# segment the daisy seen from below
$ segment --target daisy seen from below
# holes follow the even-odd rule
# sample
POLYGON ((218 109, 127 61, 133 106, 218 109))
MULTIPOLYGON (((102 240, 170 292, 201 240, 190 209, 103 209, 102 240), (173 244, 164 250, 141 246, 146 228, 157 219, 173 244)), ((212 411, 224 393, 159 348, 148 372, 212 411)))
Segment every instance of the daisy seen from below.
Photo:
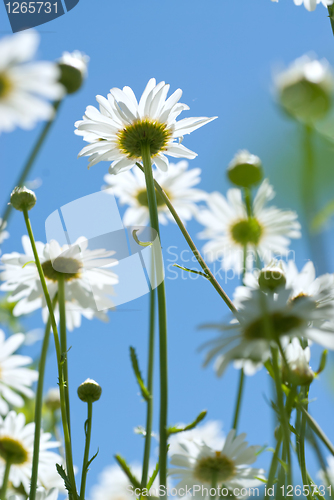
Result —
MULTIPOLYGON (((200 176, 201 170, 198 168, 188 170, 188 162, 183 160, 176 164, 170 163, 168 172, 163 172, 154 168, 153 173, 155 179, 165 191, 178 214, 184 222, 190 220, 197 212, 198 208, 196 202, 206 199, 207 194, 203 191, 194 187, 200 182, 200 176)), ((107 183, 107 188, 111 187, 114 195, 119 199, 121 205, 129 205, 124 214, 123 221, 125 226, 142 225, 147 225, 149 222, 149 212, 145 178, 142 172, 135 168, 132 172, 128 171, 116 177, 110 174, 106 174, 104 179, 107 183)), ((163 200, 156 191, 157 205, 160 223, 165 225, 170 220, 175 222, 163 200)))
POLYGON ((244 286, 237 287, 234 292, 233 301, 238 309, 241 305, 243 300, 251 296, 252 290, 259 289, 259 277, 262 276, 269 281, 269 272, 279 287, 281 278, 284 278, 285 287, 290 290, 290 294, 289 301, 297 300, 304 296, 309 297, 318 308, 328 304, 334 305, 334 275, 329 273, 316 277, 316 272, 313 262, 308 261, 299 272, 295 262, 292 259, 287 262, 281 261, 274 261, 265 268, 260 271, 256 269, 252 272, 246 272, 244 279, 244 286))
POLYGON ((210 347, 205 360, 205 365, 215 358, 215 369, 218 376, 222 375, 230 362, 236 360, 249 360, 255 363, 264 363, 270 356, 270 350, 271 346, 277 347, 279 341, 282 347, 287 344, 289 339, 294 337, 308 339, 328 349, 334 349, 334 330, 332 324, 333 315, 332 306, 328 305, 316 309, 314 302, 306 296, 294 301, 289 301, 291 290, 282 288, 275 298, 273 294, 266 294, 259 290, 252 291, 251 296, 242 302, 242 308, 236 312, 234 321, 229 324, 215 324, 203 325, 204 328, 213 328, 222 331, 220 336, 206 343, 203 347, 210 347), (270 324, 271 331, 267 331, 270 324))
POLYGON ((201 117, 197 118, 186 118, 177 122, 176 119, 182 111, 190 109, 187 105, 179 103, 182 93, 181 89, 177 89, 167 100, 167 96, 170 86, 164 82, 157 83, 153 77, 148 83, 138 103, 134 93, 130 87, 112 88, 107 98, 98 95, 96 99, 99 104, 99 110, 92 106, 88 106, 82 120, 75 122, 77 136, 82 134, 84 141, 91 143, 80 151, 79 156, 89 156, 89 168, 101 161, 107 161, 112 162, 108 173, 115 174, 131 168, 142 159, 142 146, 146 144, 149 148, 152 161, 161 171, 168 171, 169 162, 165 154, 173 157, 191 159, 198 155, 181 144, 183 136, 190 133, 208 123, 216 118, 201 117))
MULTIPOLYGON (((29 493, 32 468, 35 423, 30 423, 25 426, 25 416, 22 414, 17 414, 13 411, 10 411, 4 420, 0 416, 0 468, 1 484, 4 477, 6 465, 9 461, 11 464, 9 472, 9 481, 13 488, 18 488, 22 485, 26 493, 29 493)), ((40 442, 38 481, 39 487, 44 481, 44 476, 48 476, 50 470, 55 468, 56 463, 61 464, 63 459, 56 453, 50 450, 59 446, 59 442, 50 441, 51 434, 42 432, 40 442)))
POLYGON ((64 88, 59 82, 60 71, 56 63, 48 62, 30 62, 36 53, 39 42, 39 35, 34 30, 5 37, 0 40, 0 132, 12 132, 17 126, 27 130, 33 128, 39 120, 47 120, 52 117, 54 109, 48 99, 56 100, 61 98, 64 94, 64 88))
MULTIPOLYGON (((209 491, 213 486, 220 497, 218 487, 225 488, 233 493, 236 488, 240 490, 244 488, 254 487, 261 485, 261 481, 254 478, 263 477, 263 469, 256 469, 249 466, 255 462, 257 458, 257 453, 261 446, 249 446, 245 440, 246 436, 244 433, 236 436, 235 430, 230 430, 222 447, 211 447, 204 443, 195 443, 196 451, 190 451, 185 443, 182 452, 171 455, 170 464, 176 467, 169 470, 169 474, 176 477, 179 481, 177 484, 177 489, 186 488, 193 490, 192 496, 209 498, 209 491), (207 488, 206 494, 202 487, 207 488)), ((245 496, 241 494, 235 496, 245 496)))
MULTIPOLYGON (((119 262, 111 257, 115 252, 102 249, 88 250, 88 240, 80 237, 74 244, 61 246, 54 239, 48 244, 36 241, 36 247, 44 273, 51 299, 57 293, 60 274, 65 280, 65 290, 67 321, 67 327, 71 329, 76 326, 80 326, 81 316, 91 319, 95 316, 105 320, 106 316, 101 310, 112 306, 111 296, 114 295, 114 285, 118 283, 118 276, 110 269, 119 262)), ((29 313, 42 307, 44 320, 48 317, 47 309, 37 269, 34 263, 34 257, 28 236, 22 236, 22 242, 24 254, 14 253, 2 255, 2 270, 0 277, 3 282, 0 289, 10 293, 8 300, 16 303, 13 312, 15 316, 29 313)))
MULTIPOLYGON (((196 444, 205 444, 210 447, 222 447, 225 441, 225 436, 222 430, 222 423, 219 421, 209 421, 192 429, 184 432, 171 435, 169 441, 169 452, 171 455, 182 452, 184 450, 183 445, 186 445, 188 450, 197 450, 196 444)), ((182 428, 185 424, 179 424, 182 428)))
POLYGON ((268 263, 275 254, 287 255, 290 238, 301 238, 300 227, 296 213, 292 211, 285 211, 272 207, 266 207, 267 203, 272 200, 276 194, 266 178, 260 186, 252 204, 252 215, 248 216, 246 206, 243 200, 241 190, 235 188, 227 190, 227 198, 217 192, 208 195, 207 202, 208 208, 200 209, 196 217, 205 228, 197 237, 210 240, 204 245, 203 250, 209 262, 222 258, 222 266, 224 270, 233 269, 239 273, 243 270, 245 248, 247 254, 246 267, 251 268, 258 254, 261 260, 268 263))
MULTIPOLYGON (((294 0, 295 5, 299 6, 303 4, 308 11, 314 11, 316 8, 317 4, 321 3, 324 7, 328 7, 328 6, 333 4, 333 0, 294 0)), ((274 2, 278 2, 280 0, 270 0, 274 2)))
POLYGON ((38 379, 38 372, 25 367, 33 362, 31 357, 14 354, 25 341, 25 335, 21 333, 13 334, 6 340, 4 332, 0 329, 0 415, 6 415, 9 410, 9 404, 21 408, 24 404, 24 400, 21 395, 30 398, 34 398, 34 393, 30 386, 38 379))

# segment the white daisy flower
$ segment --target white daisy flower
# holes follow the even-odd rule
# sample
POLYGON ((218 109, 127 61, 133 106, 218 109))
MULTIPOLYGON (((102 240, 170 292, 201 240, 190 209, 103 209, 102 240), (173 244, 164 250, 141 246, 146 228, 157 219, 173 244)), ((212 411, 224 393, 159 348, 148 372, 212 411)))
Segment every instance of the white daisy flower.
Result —
POLYGON ((4 222, 4 224, 2 224, 2 218, 0 218, 0 244, 2 244, 4 240, 9 238, 9 234, 5 229, 7 225, 7 222, 4 222))
POLYGON ((197 236, 202 239, 210 239, 204 246, 203 250, 209 262, 222 258, 222 266, 224 270, 233 269, 239 274, 243 268, 244 247, 247 247, 247 267, 252 267, 253 262, 256 258, 256 252, 264 262, 269 262, 275 254, 287 255, 290 238, 299 238, 301 234, 296 212, 290 211, 283 211, 273 207, 266 208, 266 204, 276 195, 268 180, 264 180, 258 190, 253 202, 253 217, 248 217, 246 207, 242 197, 242 191, 235 188, 227 190, 227 198, 217 192, 212 193, 207 199, 208 209, 201 209, 197 216, 198 221, 206 228, 197 236))
POLYGON ((83 78, 87 76, 87 67, 90 59, 87 55, 82 52, 76 50, 71 53, 69 52, 63 52, 62 57, 58 60, 59 64, 63 64, 77 69, 81 73, 83 78))
MULTIPOLYGON (((225 436, 221 429, 222 427, 222 423, 218 421, 209 421, 204 424, 198 426, 193 429, 183 432, 171 435, 169 439, 169 452, 171 455, 183 452, 183 445, 186 445, 188 450, 197 450, 196 444, 205 444, 210 447, 214 448, 215 447, 219 448, 223 447, 225 440, 225 436)), ((184 424, 179 424, 181 428, 184 424)))
MULTIPOLYGON (((301 345, 299 339, 295 338, 284 348, 285 357, 289 367, 289 374, 291 382, 297 385, 308 385, 313 381, 314 377, 314 373, 312 369, 309 364, 311 355, 310 347, 307 345, 304 349, 301 345)), ((283 364, 283 374, 285 369, 283 364)))
MULTIPOLYGON (((294 0, 295 5, 301 6, 300 5, 304 4, 305 8, 309 11, 313 11, 316 9, 316 5, 321 3, 323 6, 328 7, 328 6, 333 4, 333 0, 294 0)), ((272 0, 270 1, 277 2, 278 2, 278 0, 272 0)))
POLYGON ((138 103, 133 91, 130 87, 123 87, 123 90, 116 88, 111 89, 107 99, 99 95, 95 98, 99 104, 99 110, 89 105, 82 120, 75 123, 77 129, 75 133, 82 136, 90 144, 82 149, 78 156, 89 156, 89 168, 101 161, 111 161, 109 172, 115 174, 133 167, 137 161, 141 161, 141 146, 143 142, 150 145, 150 152, 153 162, 161 171, 167 171, 169 163, 165 154, 173 157, 191 159, 198 156, 181 144, 182 137, 205 125, 216 118, 201 117, 197 118, 186 118, 177 122, 176 119, 182 111, 190 109, 187 105, 179 103, 182 93, 181 89, 177 90, 166 100, 170 86, 164 82, 157 83, 153 77, 148 83, 138 103))
POLYGON ((30 129, 34 127, 39 120, 47 120, 51 118, 54 111, 53 107, 46 99, 56 100, 61 98, 65 92, 63 87, 59 82, 60 70, 56 64, 51 62, 29 62, 35 55, 39 42, 39 35, 33 31, 16 34, 2 38, 0 42, 0 131, 10 132, 17 128, 30 129))
MULTIPOLYGON (((199 168, 188 170, 188 161, 181 161, 175 165, 170 162, 168 172, 163 172, 154 168, 154 177, 165 191, 181 219, 185 221, 189 220, 197 213, 198 209, 196 202, 206 199, 207 195, 204 191, 194 188, 200 181, 200 175, 201 171, 199 168)), ((106 187, 113 187, 113 193, 119 200, 121 205, 129 205, 125 212, 123 220, 125 226, 146 225, 149 223, 149 215, 147 194, 145 178, 142 172, 135 168, 132 172, 128 171, 117 177, 107 173, 104 178, 108 185, 106 187)), ((159 222, 162 224, 167 224, 169 220, 175 222, 162 198, 157 194, 157 199, 159 222)))
MULTIPOLYGON (((64 275, 67 319, 67 326, 69 330, 80 325, 82 315, 91 320, 95 315, 103 319, 106 315, 96 310, 96 301, 99 305, 99 309, 110 308, 112 304, 110 298, 114 293, 114 285, 118 283, 118 276, 109 269, 119 263, 110 257, 115 252, 102 249, 88 250, 88 240, 80 238, 70 248, 67 244, 62 247, 53 239, 48 245, 36 241, 36 247, 44 273, 51 298, 55 296, 58 289, 58 279, 60 274, 64 275)), ((2 256, 3 271, 0 275, 0 279, 4 281, 0 289, 11 293, 8 301, 17 302, 12 313, 16 316, 29 313, 42 307, 44 322, 48 318, 48 313, 37 269, 34 263, 34 257, 28 236, 22 236, 22 243, 25 254, 20 254, 16 252, 2 256)), ((58 307, 54 313, 58 318, 58 307)))
POLYGON ((79 90, 87 76, 87 68, 90 58, 85 54, 77 50, 71 53, 64 52, 58 62, 61 72, 60 82, 63 84, 67 92, 70 94, 74 93, 79 90))
POLYGON ((223 332, 219 337, 206 343, 206 347, 211 346, 207 354, 205 364, 216 358, 215 367, 218 377, 223 374, 229 362, 236 360, 250 360, 256 363, 264 363, 270 356, 270 349, 271 345, 277 346, 277 339, 280 340, 281 345, 285 346, 290 338, 296 337, 308 339, 330 349, 334 349, 334 328, 330 323, 333 316, 332 307, 328 305, 316 309, 314 302, 307 297, 303 297, 295 301, 288 301, 292 291, 283 289, 275 298, 272 294, 268 295, 258 290, 253 291, 250 298, 244 300, 241 309, 235 313, 236 320, 230 324, 216 324, 204 325, 204 327, 216 328, 223 332), (273 333, 267 332, 266 323, 264 319, 264 309, 269 319, 273 333))
MULTIPOLYGON (((203 443, 200 444, 196 443, 196 452, 191 452, 185 443, 183 446, 183 452, 178 454, 173 454, 170 459, 170 463, 177 467, 169 470, 169 474, 175 476, 179 479, 177 486, 178 490, 185 488, 193 489, 192 496, 198 497, 202 497, 202 492, 193 487, 203 486, 210 490, 214 478, 217 485, 232 491, 236 488, 243 488, 259 486, 261 483, 256 477, 263 477, 264 470, 248 467, 257 460, 257 451, 261 448, 258 446, 249 446, 245 440, 246 434, 235 435, 235 430, 231 430, 227 436, 224 444, 221 448, 217 446, 211 447, 203 443)), ((210 495, 204 495, 206 498, 210 495)))
MULTIPOLYGON (((4 473, 7 459, 9 458, 12 462, 9 475, 9 480, 15 489, 22 485, 27 494, 29 493, 32 467, 35 424, 31 423, 25 425, 25 415, 10 411, 4 420, 0 416, 0 482, 2 483, 4 473)), ((56 463, 61 464, 62 460, 61 456, 51 451, 52 448, 58 448, 59 442, 50 441, 51 434, 41 432, 39 461, 38 480, 38 484, 41 485, 50 470, 55 468, 56 463)))
MULTIPOLYGON (((283 260, 274 264, 281 269, 285 279, 285 287, 290 290, 290 294, 289 301, 297 299, 301 297, 306 296, 313 300, 317 307, 321 307, 328 304, 334 305, 334 275, 328 273, 316 278, 316 274, 314 265, 310 260, 305 264, 300 272, 293 260, 289 260, 286 264, 283 260)), ((237 308, 242 307, 242 301, 251 296, 252 290, 259 289, 259 276, 266 272, 266 268, 260 271, 256 269, 252 272, 246 272, 244 279, 244 286, 240 286, 236 288, 233 297, 233 302, 237 308)))
MULTIPOLYGON (((134 488, 131 484, 128 478, 118 465, 114 465, 112 466, 107 466, 99 476, 99 483, 92 488, 90 492, 89 499, 92 500, 132 500, 137 497, 134 493, 134 488)), ((138 480, 140 484, 142 470, 141 466, 135 464, 131 464, 130 468, 133 474, 138 480)), ((156 479, 152 486, 152 490, 158 490, 158 482, 156 479)), ((153 471, 153 467, 150 472, 150 475, 153 471)))
POLYGON ((27 368, 24 366, 31 364, 33 360, 30 357, 12 354, 25 342, 25 335, 20 333, 10 336, 6 341, 4 332, 0 329, 0 415, 6 415, 10 409, 8 404, 19 407, 24 406, 24 400, 20 394, 30 398, 34 398, 34 393, 31 388, 32 384, 38 379, 38 372, 27 368))

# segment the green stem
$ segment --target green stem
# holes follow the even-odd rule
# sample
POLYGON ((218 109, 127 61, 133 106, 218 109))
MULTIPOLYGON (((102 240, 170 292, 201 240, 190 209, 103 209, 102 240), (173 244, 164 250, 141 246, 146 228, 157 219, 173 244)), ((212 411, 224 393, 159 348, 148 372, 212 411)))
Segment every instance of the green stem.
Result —
MULTIPOLYGON (((210 282, 224 301, 225 303, 234 314, 237 310, 231 300, 219 284, 205 262, 195 244, 186 229, 183 223, 174 208, 167 195, 156 180, 154 180, 154 184, 155 188, 158 193, 163 199, 165 203, 172 215, 194 255, 200 265, 207 276, 210 282)), ((144 172, 143 167, 138 163, 135 164, 144 172)))
POLYGON ((10 471, 11 465, 12 465, 10 460, 7 460, 4 473, 3 482, 0 493, 0 499, 2 500, 6 500, 6 494, 9 478, 10 471))
MULTIPOLYGON (((328 473, 327 466, 325 459, 316 437, 314 435, 313 431, 309 431, 311 432, 308 432, 307 439, 314 450, 318 460, 320 467, 322 470, 328 486, 331 485, 331 481, 328 473)), ((333 499, 333 495, 331 491, 329 497, 333 499)))
POLYGON ((284 405, 284 401, 280 371, 279 372, 278 353, 278 348, 271 348, 272 356, 273 366, 275 378, 275 384, 277 396, 277 403, 280 415, 281 424, 283 433, 283 437, 285 446, 285 454, 286 452, 288 470, 287 473, 287 485, 292 485, 292 469, 291 465, 290 442, 290 436, 289 421, 288 421, 284 405))
POLYGON ((325 445, 333 456, 334 454, 334 447, 333 445, 322 430, 316 421, 311 416, 301 404, 299 407, 303 415, 304 413, 305 415, 308 423, 310 427, 325 445))
POLYGON ((239 415, 241 404, 243 390, 244 382, 244 371, 242 368, 240 371, 239 386, 237 400, 235 411, 234 415, 232 428, 236 430, 237 432, 237 427, 238 423, 239 415))
POLYGON ((82 472, 81 482, 80 495, 80 500, 84 500, 85 496, 86 480, 88 471, 89 453, 91 437, 92 421, 92 413, 93 403, 91 398, 88 398, 87 404, 88 408, 87 413, 87 420, 86 422, 87 424, 85 442, 85 447, 83 463, 82 472))
POLYGON ((68 366, 67 355, 68 351, 67 346, 66 316, 66 305, 65 282, 64 275, 60 275, 58 282, 58 288, 60 324, 60 342, 63 364, 63 377, 65 398, 67 419, 69 431, 70 436, 71 435, 70 414, 69 389, 68 386, 68 366))
POLYGON ((61 409, 62 424, 63 428, 67 467, 67 471, 73 490, 73 494, 76 500, 77 496, 73 464, 71 444, 66 412, 64 386, 63 377, 62 362, 61 349, 59 340, 58 331, 55 319, 51 300, 38 254, 32 229, 27 209, 24 209, 23 212, 26 225, 35 260, 36 265, 40 278, 41 284, 51 320, 51 324, 54 336, 55 346, 57 359, 59 382, 61 409))
MULTIPOLYGON (((31 484, 30 489, 29 500, 35 500, 37 487, 38 475, 40 440, 42 416, 43 396, 44 379, 46 362, 51 328, 51 317, 49 316, 45 329, 44 337, 39 364, 39 375, 36 394, 35 407, 35 415, 34 420, 35 424, 34 445, 32 467, 31 484)), ((55 296, 52 303, 53 310, 57 301, 57 296, 55 296)))
MULTIPOLYGON (((150 394, 150 397, 147 403, 146 431, 142 473, 141 486, 144 489, 147 485, 148 477, 151 442, 153 412, 153 380, 154 358, 154 351, 155 337, 154 333, 155 327, 155 290, 151 290, 150 295, 150 309, 149 338, 148 359, 147 388, 150 394)), ((152 261, 152 268, 154 263, 152 261)))
POLYGON ((329 5, 331 6, 328 6, 328 11, 329 15, 328 17, 330 18, 331 26, 333 34, 334 36, 334 7, 333 5, 329 5))
MULTIPOLYGON (((306 467, 305 448, 306 421, 306 417, 304 413, 301 416, 300 432, 299 436, 298 451, 298 455, 300 466, 303 483, 304 486, 309 486, 308 475, 306 467)), ((308 398, 309 386, 306 388, 302 388, 302 392, 303 398, 308 398)), ((311 498, 313 495, 307 494, 306 496, 311 498)), ((305 405, 305 406, 307 410, 307 405, 305 405)), ((301 410, 296 410, 299 411, 301 410)))
MULTIPOLYGON (((55 121, 56 115, 62 101, 60 100, 53 103, 54 113, 51 119, 47 122, 46 122, 38 139, 21 173, 19 178, 14 187, 22 187, 28 176, 30 172, 35 160, 54 121, 55 121)), ((11 204, 7 204, 2 217, 2 221, 0 229, 1 230, 6 222, 7 222, 11 214, 12 208, 11 204)))
POLYGON ((266 494, 265 498, 270 498, 269 494, 268 496, 268 491, 274 484, 276 473, 278 462, 279 453, 282 441, 282 435, 281 428, 279 428, 279 436, 277 439, 276 447, 273 456, 270 468, 269 470, 268 479, 266 486, 266 494))
MULTIPOLYGON (((160 474, 160 483, 165 489, 167 486, 167 439, 168 441, 167 426, 168 394, 167 350, 167 320, 166 309, 165 286, 164 280, 157 286, 159 319, 159 341, 160 363, 160 441, 159 452, 160 474)), ((142 144, 142 157, 144 168, 151 225, 160 238, 159 224, 156 197, 149 144, 142 144)), ((157 271, 156 275, 163 270, 162 256, 158 251, 156 266, 157 271)))

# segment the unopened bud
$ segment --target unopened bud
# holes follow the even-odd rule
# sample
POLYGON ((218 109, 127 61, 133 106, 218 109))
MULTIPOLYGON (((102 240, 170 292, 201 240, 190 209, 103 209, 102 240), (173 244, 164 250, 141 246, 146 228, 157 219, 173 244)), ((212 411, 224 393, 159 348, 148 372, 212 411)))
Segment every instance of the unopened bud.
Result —
POLYGON ((10 204, 17 210, 22 211, 25 209, 29 211, 35 206, 36 202, 36 196, 34 192, 24 186, 22 187, 16 187, 11 194, 10 200, 10 204))
POLYGON ((52 412, 56 411, 56 410, 60 409, 61 406, 60 401, 60 395, 59 388, 51 388, 47 393, 44 402, 45 406, 52 412))
POLYGON ((303 349, 298 339, 294 338, 290 344, 285 349, 285 354, 289 369, 283 364, 282 374, 283 376, 283 380, 297 386, 309 385, 314 380, 315 375, 309 364, 310 358, 310 347, 303 349))
POLYGON ((102 392, 102 389, 100 385, 95 381, 91 379, 88 379, 80 385, 77 390, 78 396, 82 401, 87 402, 90 400, 93 402, 99 400, 102 392))
POLYGON ((250 153, 246 150, 240 150, 235 156, 229 165, 227 170, 227 174, 230 181, 234 184, 240 187, 250 187, 257 184, 262 180, 263 176, 263 172, 262 165, 261 161, 259 157, 250 153))
POLYGON ((74 53, 64 52, 61 58, 58 62, 58 65, 61 71, 60 82, 65 88, 68 94, 72 94, 79 90, 83 83, 86 77, 87 73, 87 66, 89 61, 89 57, 82 53, 78 51, 72 52, 74 53))
POLYGON ((264 291, 275 291, 277 288, 285 286, 286 282, 286 279, 284 271, 280 263, 274 262, 261 270, 258 279, 259 287, 264 291))

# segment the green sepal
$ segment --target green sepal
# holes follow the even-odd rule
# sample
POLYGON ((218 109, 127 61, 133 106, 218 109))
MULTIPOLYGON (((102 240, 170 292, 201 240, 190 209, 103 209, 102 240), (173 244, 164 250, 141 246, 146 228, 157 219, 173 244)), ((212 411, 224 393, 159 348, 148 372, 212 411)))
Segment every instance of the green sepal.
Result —
POLYGON ((151 397, 151 395, 144 383, 140 370, 136 353, 135 349, 131 346, 130 347, 130 356, 133 370, 142 395, 145 400, 145 401, 149 401, 151 397))
POLYGON ((328 350, 324 350, 321 357, 319 367, 315 374, 318 375, 325 369, 327 361, 328 354, 328 350))
POLYGON ((167 432, 168 436, 193 429, 205 418, 207 414, 207 410, 204 410, 199 414, 193 422, 182 428, 178 427, 168 427, 167 432))
POLYGON ((118 454, 114 456, 116 460, 123 471, 127 476, 133 486, 137 489, 137 488, 141 488, 141 484, 140 483, 137 479, 132 473, 131 470, 126 461, 123 457, 118 454))

